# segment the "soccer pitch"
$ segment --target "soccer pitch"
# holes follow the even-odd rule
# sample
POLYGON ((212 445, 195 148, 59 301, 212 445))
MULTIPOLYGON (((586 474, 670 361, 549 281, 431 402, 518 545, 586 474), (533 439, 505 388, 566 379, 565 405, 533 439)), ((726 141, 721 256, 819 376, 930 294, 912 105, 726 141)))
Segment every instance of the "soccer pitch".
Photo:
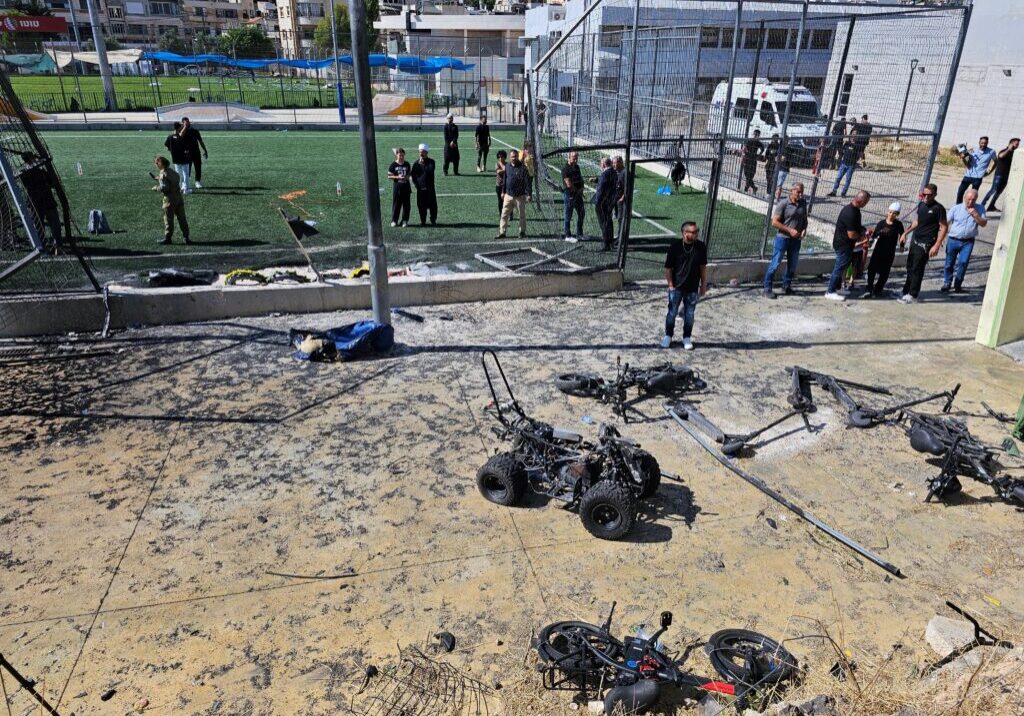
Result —
MULTIPOLYGON (((83 234, 89 209, 103 209, 115 234, 88 237, 83 243, 104 280, 159 267, 208 268, 220 271, 299 263, 302 259, 277 209, 314 221, 320 233, 304 241, 319 269, 357 266, 366 256, 366 222, 359 134, 351 131, 205 131, 203 135, 211 156, 203 162, 203 187, 185 199, 194 245, 184 246, 178 233, 172 246, 162 246, 162 217, 159 195, 152 191, 153 156, 166 153, 163 144, 166 133, 154 131, 46 132, 44 136, 65 185, 74 216, 83 234)), ((516 223, 510 228, 507 240, 497 241, 498 211, 493 172, 494 152, 522 144, 522 132, 494 131, 489 171, 477 174, 470 126, 463 129, 461 176, 442 175, 441 129, 377 131, 378 166, 385 240, 390 264, 400 266, 424 259, 457 270, 490 270, 473 256, 479 252, 534 245, 554 253, 570 246, 552 236, 552 224, 537 222, 534 208, 528 211, 528 238, 518 241, 516 223), (437 165, 438 225, 420 227, 414 194, 409 228, 390 228, 391 188, 385 177, 394 147, 405 147, 412 162, 419 142, 428 142, 437 165)), ((666 244, 684 219, 703 220, 706 196, 687 190, 669 197, 656 194, 665 179, 638 169, 632 226, 630 276, 659 277, 666 244)), ((723 203, 729 215, 758 229, 762 218, 748 211, 723 203)), ((588 225, 592 225, 593 209, 588 205, 588 225)))

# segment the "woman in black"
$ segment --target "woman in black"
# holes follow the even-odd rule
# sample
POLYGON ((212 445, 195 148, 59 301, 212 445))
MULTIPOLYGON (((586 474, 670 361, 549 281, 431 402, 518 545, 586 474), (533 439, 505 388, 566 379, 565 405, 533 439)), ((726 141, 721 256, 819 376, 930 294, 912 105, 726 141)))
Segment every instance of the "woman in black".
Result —
POLYGON ((873 298, 881 296, 887 282, 894 259, 898 242, 904 231, 904 226, 898 218, 902 205, 898 202, 893 202, 889 207, 886 217, 875 226, 873 233, 875 244, 867 270, 867 289, 861 298, 873 298), (878 279, 876 284, 876 274, 878 279))
POLYGON ((411 187, 410 182, 411 166, 405 159, 405 152, 404 148, 397 148, 396 153, 396 160, 388 167, 388 178, 393 182, 392 227, 397 226, 400 220, 403 227, 407 227, 411 209, 411 187))
POLYGON ((499 213, 499 217, 503 208, 505 189, 505 166, 507 158, 507 153, 503 150, 499 150, 496 155, 496 166, 495 170, 496 180, 496 193, 498 201, 499 213))

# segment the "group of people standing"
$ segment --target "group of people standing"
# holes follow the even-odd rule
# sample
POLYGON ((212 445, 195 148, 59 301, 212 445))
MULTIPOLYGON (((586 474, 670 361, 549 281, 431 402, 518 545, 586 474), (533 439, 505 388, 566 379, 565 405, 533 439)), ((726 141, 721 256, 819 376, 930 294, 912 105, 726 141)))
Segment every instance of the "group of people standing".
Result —
POLYGON ((185 117, 180 121, 173 124, 173 133, 166 138, 164 144, 171 156, 171 162, 174 166, 174 170, 179 177, 181 193, 186 194, 191 194, 190 179, 194 174, 194 186, 198 189, 202 189, 202 161, 208 158, 208 152, 200 131, 192 126, 189 118, 185 117))
POLYGON ((743 191, 758 194, 758 188, 755 181, 758 163, 763 161, 767 194, 776 200, 780 197, 791 167, 791 159, 787 150, 781 145, 778 137, 772 137, 767 146, 761 141, 761 132, 755 128, 752 137, 745 142, 741 151, 741 168, 744 181, 743 191))

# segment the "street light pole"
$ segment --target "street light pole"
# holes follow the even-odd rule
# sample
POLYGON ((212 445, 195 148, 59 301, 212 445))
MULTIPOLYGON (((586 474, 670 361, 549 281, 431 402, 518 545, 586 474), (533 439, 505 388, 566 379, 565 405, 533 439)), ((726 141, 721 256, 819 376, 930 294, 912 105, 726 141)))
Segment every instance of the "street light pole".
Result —
MULTIPOLYGON (((914 74, 920 61, 916 58, 911 60, 911 70, 908 80, 907 87, 903 103, 895 142, 899 142, 901 135, 904 121, 906 109, 908 103, 909 95, 914 77, 914 74)), ((922 66, 922 72, 924 69, 922 66)))
MULTIPOLYGON (((336 73, 336 97, 339 114, 339 120, 341 124, 346 124, 346 118, 343 93, 341 81, 341 66, 338 47, 335 5, 335 0, 331 0, 330 4, 332 41, 336 73)), ((352 24, 350 19, 350 26, 355 27, 352 24)))
POLYGON ((110 67, 107 58, 105 42, 96 7, 96 0, 86 0, 94 43, 108 111, 117 111, 117 105, 110 67))
POLYGON ((369 53, 366 32, 366 11, 365 0, 348 0, 352 45, 352 56, 355 79, 364 181, 365 202, 367 211, 368 253, 371 281, 370 289, 374 320, 379 323, 390 324, 390 314, 387 266, 381 219, 380 196, 378 184, 375 133, 370 82, 369 53))

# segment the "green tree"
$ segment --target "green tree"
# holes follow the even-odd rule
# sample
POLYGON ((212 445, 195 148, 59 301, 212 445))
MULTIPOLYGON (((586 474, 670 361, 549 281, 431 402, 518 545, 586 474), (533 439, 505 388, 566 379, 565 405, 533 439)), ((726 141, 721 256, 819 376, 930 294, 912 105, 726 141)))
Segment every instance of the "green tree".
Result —
POLYGON ((275 52, 273 43, 264 33, 262 29, 252 26, 247 26, 226 31, 220 37, 220 50, 223 54, 240 58, 264 58, 273 56, 275 52))
POLYGON ((188 49, 185 43, 178 34, 170 30, 166 30, 159 36, 158 43, 158 50, 180 54, 184 54, 188 53, 188 49))
POLYGON ((219 39, 212 35, 200 33, 193 36, 190 40, 185 42, 186 54, 203 54, 216 53, 220 52, 219 39))
MULTIPOLYGON (((335 12, 337 27, 339 50, 351 46, 351 27, 348 14, 347 5, 344 0, 340 0, 336 3, 335 12)), ((314 38, 316 48, 324 55, 331 55, 333 48, 330 17, 325 17, 320 21, 315 29, 314 38)), ((367 14, 366 33, 372 52, 379 36, 379 32, 372 24, 379 19, 379 7, 378 0, 367 0, 366 5, 367 14)))

